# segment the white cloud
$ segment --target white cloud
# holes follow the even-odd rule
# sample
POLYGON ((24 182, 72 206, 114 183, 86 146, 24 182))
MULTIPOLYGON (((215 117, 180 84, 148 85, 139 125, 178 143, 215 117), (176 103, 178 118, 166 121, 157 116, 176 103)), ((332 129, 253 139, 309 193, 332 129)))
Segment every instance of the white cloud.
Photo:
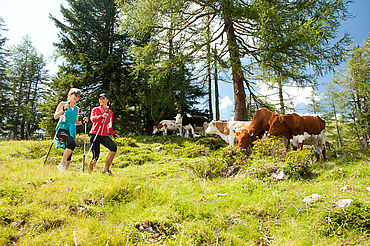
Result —
POLYGON ((226 96, 221 99, 221 103, 219 107, 221 111, 222 109, 223 111, 227 109, 228 107, 232 105, 232 101, 230 100, 229 96, 226 96))

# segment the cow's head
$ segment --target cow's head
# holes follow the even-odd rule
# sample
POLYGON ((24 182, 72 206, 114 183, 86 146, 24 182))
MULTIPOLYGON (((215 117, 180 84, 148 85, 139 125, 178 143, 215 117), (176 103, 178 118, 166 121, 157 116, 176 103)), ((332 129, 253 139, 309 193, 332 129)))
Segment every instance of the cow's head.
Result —
POLYGON ((269 128, 268 135, 279 136, 284 135, 284 134, 287 130, 287 129, 284 123, 284 117, 277 114, 273 114, 275 115, 272 115, 268 123, 269 124, 269 128))
POLYGON ((212 120, 214 121, 211 121, 205 131, 206 134, 216 134, 217 132, 216 121, 212 120))
POLYGON ((153 130, 152 135, 155 135, 158 131, 158 130, 157 126, 153 126, 153 130))
POLYGON ((238 140, 238 148, 246 149, 251 146, 254 139, 253 133, 251 133, 247 130, 249 129, 243 129, 239 132, 236 132, 236 133, 238 140))
POLYGON ((175 117, 175 123, 178 124, 182 124, 182 118, 181 114, 177 114, 175 117))

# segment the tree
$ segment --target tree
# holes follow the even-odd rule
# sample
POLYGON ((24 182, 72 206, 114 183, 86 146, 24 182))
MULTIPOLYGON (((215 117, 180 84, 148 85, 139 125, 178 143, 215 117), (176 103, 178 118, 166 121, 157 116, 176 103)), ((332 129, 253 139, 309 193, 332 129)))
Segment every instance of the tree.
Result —
POLYGON ((307 111, 316 115, 322 112, 321 111, 322 106, 320 102, 320 95, 317 91, 313 90, 313 91, 309 97, 309 101, 310 101, 306 107, 306 109, 307 111))
MULTIPOLYGON (((342 119, 342 124, 347 124, 351 122, 350 128, 350 133, 347 134, 349 139, 357 138, 358 146, 364 148, 368 148, 369 130, 369 122, 370 118, 368 108, 370 84, 370 58, 369 39, 368 37, 362 45, 352 45, 352 48, 348 51, 347 58, 347 65, 344 69, 337 72, 328 89, 330 108, 335 111, 335 119, 338 111, 342 119)), ((338 132, 339 137, 339 129, 338 132)))
POLYGON ((40 88, 44 86, 44 84, 48 77, 45 68, 45 63, 41 54, 39 54, 33 46, 28 36, 26 36, 19 45, 10 48, 9 63, 7 71, 7 75, 9 79, 9 83, 10 91, 9 95, 10 99, 10 104, 8 109, 9 113, 9 117, 7 120, 5 129, 9 131, 9 137, 13 139, 30 139, 40 127, 38 126, 41 116, 38 110, 38 105, 40 101, 40 88))
MULTIPOLYGON (((128 48, 130 45, 130 37, 126 34, 117 32, 119 12, 114 0, 67 0, 69 7, 61 6, 61 12, 64 18, 64 22, 50 15, 51 18, 59 30, 59 42, 55 44, 58 52, 63 58, 64 62, 57 75, 49 86, 55 94, 50 102, 47 102, 48 108, 55 109, 56 105, 55 103, 65 99, 69 88, 74 87, 80 88, 84 93, 84 99, 81 103, 81 114, 88 114, 92 108, 97 104, 97 96, 103 92, 107 92, 110 97, 111 108, 115 114, 115 123, 118 128, 124 128, 124 124, 120 125, 119 122, 124 122, 129 120, 128 115, 129 101, 133 101, 136 94, 132 89, 135 82, 130 75, 130 71, 131 61, 128 55, 128 48)), ((45 128, 52 129, 51 114, 50 117, 44 120, 43 125, 45 128)))
POLYGON ((159 10, 154 2, 138 1, 133 3, 136 7, 131 8, 131 5, 125 5, 122 14, 124 17, 125 22, 122 26, 123 30, 129 30, 133 40, 133 44, 131 48, 134 64, 133 71, 136 76, 145 75, 145 81, 142 85, 145 101, 145 108, 153 122, 157 122, 162 119, 172 118, 178 113, 204 113, 199 111, 194 107, 198 103, 197 99, 205 95, 201 86, 196 85, 194 81, 202 76, 195 77, 191 71, 194 71, 193 61, 190 56, 185 56, 182 47, 184 43, 179 41, 176 30, 176 28, 182 20, 180 16, 172 9, 178 9, 182 2, 175 1, 166 3, 159 10), (134 14, 140 21, 145 19, 149 22, 156 22, 157 11, 160 11, 163 18, 165 27, 160 30, 150 27, 141 26, 137 29, 136 19, 128 18, 134 14), (145 10, 143 13, 141 9, 145 10))
POLYGON ((8 95, 9 90, 7 77, 6 73, 7 61, 8 52, 5 48, 5 44, 7 40, 7 39, 4 35, 3 37, 3 32, 6 31, 4 22, 2 18, 0 16, 0 96, 1 94, 0 101, 0 136, 4 136, 5 133, 4 128, 8 113, 9 103, 9 93, 8 95))
POLYGON ((347 76, 345 77, 345 81, 349 88, 351 92, 354 108, 354 117, 356 120, 362 136, 362 141, 361 145, 365 148, 368 148, 368 142, 370 138, 370 115, 369 108, 370 74, 370 38, 367 38, 363 44, 364 45, 354 45, 350 53, 349 54, 349 58, 347 71, 347 76))
POLYGON ((343 61, 346 48, 350 40, 347 33, 342 38, 338 39, 337 32, 341 20, 346 20, 349 16, 347 9, 351 1, 336 0, 328 1, 314 0, 316 1, 265 1, 260 9, 261 13, 261 21, 263 24, 258 32, 258 39, 257 43, 263 51, 260 57, 260 62, 257 67, 258 69, 263 68, 265 73, 265 79, 269 80, 271 84, 275 84, 279 88, 280 110, 284 112, 284 103, 282 89, 285 84, 290 83, 294 83, 300 86, 317 86, 317 77, 331 71, 343 61))
MULTIPOLYGON (((158 39, 157 45, 161 45, 162 33, 166 30, 171 29, 181 46, 182 53, 187 57, 192 57, 208 44, 201 36, 205 27, 201 25, 203 17, 211 20, 214 27, 212 41, 219 44, 219 55, 227 60, 231 71, 234 90, 234 111, 236 120, 247 120, 246 96, 245 89, 246 87, 254 100, 261 103, 253 92, 253 86, 248 76, 252 76, 254 64, 258 64, 274 74, 278 74, 282 78, 289 78, 299 82, 312 79, 306 72, 308 67, 312 67, 314 74, 321 74, 340 62, 340 56, 343 52, 343 48, 348 40, 348 36, 332 44, 340 21, 348 17, 346 9, 350 1, 338 0, 287 1, 279 0, 270 1, 264 0, 245 1, 223 0, 206 1, 202 0, 185 0, 181 1, 161 0, 148 1, 144 0, 126 2, 127 17, 134 26, 133 31, 140 34, 149 30, 157 35, 158 39), (169 13, 176 17, 175 25, 168 26, 168 20, 165 16, 169 13)), ((157 47, 152 43, 144 49, 151 49, 154 53, 157 47)))

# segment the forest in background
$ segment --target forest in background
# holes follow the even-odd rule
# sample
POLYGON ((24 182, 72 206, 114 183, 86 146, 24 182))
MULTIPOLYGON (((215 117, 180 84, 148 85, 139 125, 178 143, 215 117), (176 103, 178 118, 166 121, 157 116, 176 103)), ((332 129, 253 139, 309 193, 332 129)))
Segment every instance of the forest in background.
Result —
POLYGON ((153 1, 69 0, 60 8, 63 20, 50 16, 50 20, 59 28, 59 41, 55 44, 57 55, 63 62, 55 76, 50 76, 46 70, 44 57, 35 49, 27 36, 17 45, 7 48, 6 25, 0 18, 0 116, 0 134, 2 139, 38 139, 53 136, 56 123, 52 116, 59 101, 64 100, 70 87, 79 87, 85 94, 80 103, 81 115, 87 115, 97 102, 97 94, 107 92, 110 96, 110 106, 115 115, 115 128, 122 134, 149 134, 154 124, 162 119, 171 119, 179 112, 207 115, 209 119, 219 119, 218 98, 218 83, 225 81, 234 83, 234 112, 236 120, 251 120, 256 109, 265 107, 282 114, 292 111, 282 93, 284 85, 294 82, 301 86, 317 88, 319 76, 335 69, 335 75, 320 100, 313 96, 309 108, 310 113, 319 114, 325 118, 328 127, 335 130, 335 145, 367 148, 370 133, 368 104, 369 92, 369 37, 361 44, 352 44, 347 34, 342 37, 336 36, 340 23, 351 16, 347 10, 351 1, 274 1, 256 0, 247 2, 226 0, 212 1, 169 1, 159 0, 153 1), (276 105, 259 97, 255 90, 257 83, 262 82, 279 89, 279 101, 276 105), (208 105, 205 110, 200 109, 199 104, 206 101, 208 105), (339 71, 338 65, 345 61, 346 67, 339 71))

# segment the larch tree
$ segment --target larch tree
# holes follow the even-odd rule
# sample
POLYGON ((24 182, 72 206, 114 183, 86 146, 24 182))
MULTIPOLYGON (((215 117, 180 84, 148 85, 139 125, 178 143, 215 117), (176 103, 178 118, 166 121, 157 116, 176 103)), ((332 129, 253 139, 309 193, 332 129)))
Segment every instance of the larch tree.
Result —
POLYGON ((370 87, 370 38, 367 38, 362 45, 354 45, 349 53, 349 58, 346 77, 345 75, 343 83, 347 85, 349 90, 352 97, 351 103, 354 105, 354 117, 361 133, 361 146, 364 148, 368 148, 369 141, 370 137, 370 114, 369 109, 370 87))
MULTIPOLYGON (((321 74, 340 62, 348 36, 335 41, 337 29, 341 20, 348 18, 347 8, 350 1, 340 0, 313 0, 309 1, 257 0, 244 1, 240 0, 184 0, 180 1, 162 0, 138 0, 125 3, 130 12, 126 11, 127 17, 138 34, 149 30, 160 37, 165 30, 172 29, 177 40, 181 43, 182 54, 195 60, 200 58, 199 52, 202 48, 207 46, 207 42, 203 37, 205 28, 201 23, 207 23, 201 19, 208 18, 211 22, 213 29, 212 43, 218 43, 219 55, 228 61, 228 65, 231 70, 234 92, 234 108, 235 120, 244 120, 248 119, 246 103, 246 88, 252 97, 257 101, 253 91, 253 85, 250 80, 255 67, 263 67, 274 74, 278 74, 283 79, 291 79, 299 83, 312 80, 312 75, 307 72, 311 69, 314 75, 321 74), (176 13, 177 22, 173 26, 168 26, 168 20, 164 17, 169 13, 176 13)), ((151 43, 143 49, 146 50, 158 46, 151 43)))

